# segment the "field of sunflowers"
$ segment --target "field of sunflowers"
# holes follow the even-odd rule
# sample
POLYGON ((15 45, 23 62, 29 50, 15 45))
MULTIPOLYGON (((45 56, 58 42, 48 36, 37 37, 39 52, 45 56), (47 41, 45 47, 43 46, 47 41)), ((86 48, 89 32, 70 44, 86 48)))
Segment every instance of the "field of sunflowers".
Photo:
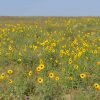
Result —
POLYGON ((100 17, 0 17, 0 100, 100 100, 100 44, 100 17))

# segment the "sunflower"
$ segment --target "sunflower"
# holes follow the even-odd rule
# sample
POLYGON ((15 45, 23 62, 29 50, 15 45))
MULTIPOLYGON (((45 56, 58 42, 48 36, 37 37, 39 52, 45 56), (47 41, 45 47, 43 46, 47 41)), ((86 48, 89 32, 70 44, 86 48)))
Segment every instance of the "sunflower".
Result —
POLYGON ((94 83, 94 85, 93 85, 95 89, 100 89, 100 85, 98 83, 94 83))
POLYGON ((50 78, 53 78, 54 77, 54 73, 52 72, 50 72, 49 75, 50 78))
POLYGON ((74 77, 70 76, 69 75, 68 80, 72 80, 71 81, 74 79, 72 78, 74 77))
POLYGON ((7 70, 7 74, 11 75, 13 72, 13 70, 7 70))
POLYGON ((43 84, 43 78, 41 77, 40 76, 37 80, 37 82, 41 84, 42 82, 43 84))
POLYGON ((3 73, 0 75, 0 79, 4 79, 5 77, 5 73, 3 73))
POLYGON ((37 67, 36 70, 36 71, 40 72, 38 71, 41 71, 41 67, 37 67))
POLYGON ((65 68, 63 66, 62 71, 63 72, 65 72, 65 68))
POLYGON ((32 71, 29 71, 28 74, 28 76, 32 76, 32 71))
POLYGON ((83 78, 81 79, 86 78, 86 74, 85 73, 82 73, 80 74, 80 78, 83 78))
POLYGON ((59 76, 56 76, 55 79, 57 82, 59 80, 59 76))
POLYGON ((70 58, 68 63, 71 64, 72 64, 72 59, 70 58))
POLYGON ((41 64, 38 66, 42 69, 44 69, 44 64, 41 64))
POLYGON ((78 70, 78 65, 75 64, 73 67, 74 67, 74 69, 78 70))
POLYGON ((11 52, 12 48, 12 47, 10 46, 8 47, 11 52))
POLYGON ((8 79, 8 84, 12 84, 13 82, 11 78, 9 81, 8 79))

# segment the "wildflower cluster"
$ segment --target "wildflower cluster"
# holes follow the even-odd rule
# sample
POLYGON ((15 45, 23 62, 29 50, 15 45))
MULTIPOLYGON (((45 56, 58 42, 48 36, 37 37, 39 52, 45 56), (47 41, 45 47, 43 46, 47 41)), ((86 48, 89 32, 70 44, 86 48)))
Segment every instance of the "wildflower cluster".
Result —
POLYGON ((82 88, 87 89, 89 88, 94 91, 99 91, 100 89, 100 54, 100 49, 99 45, 100 39, 100 31, 99 27, 100 23, 100 18, 91 18, 93 17, 87 18, 66 18, 68 17, 60 18, 51 17, 43 18, 39 18, 30 19, 29 21, 25 21, 24 19, 20 21, 20 17, 17 23, 15 19, 14 21, 16 22, 11 21, 10 23, 1 23, 0 21, 0 83, 1 95, 5 90, 7 93, 11 93, 14 95, 18 94, 21 95, 23 94, 28 95, 34 94, 40 92, 44 94, 55 93, 59 93, 55 91, 61 91, 63 94, 63 91, 70 89, 76 89, 82 88), (62 89, 58 88, 61 87, 62 89))

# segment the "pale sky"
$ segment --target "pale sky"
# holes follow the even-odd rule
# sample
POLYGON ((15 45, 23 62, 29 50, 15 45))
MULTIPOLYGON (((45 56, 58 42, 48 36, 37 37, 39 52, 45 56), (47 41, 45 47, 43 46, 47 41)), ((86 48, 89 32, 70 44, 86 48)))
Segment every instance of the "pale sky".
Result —
POLYGON ((0 16, 100 16, 100 0, 0 0, 0 16))

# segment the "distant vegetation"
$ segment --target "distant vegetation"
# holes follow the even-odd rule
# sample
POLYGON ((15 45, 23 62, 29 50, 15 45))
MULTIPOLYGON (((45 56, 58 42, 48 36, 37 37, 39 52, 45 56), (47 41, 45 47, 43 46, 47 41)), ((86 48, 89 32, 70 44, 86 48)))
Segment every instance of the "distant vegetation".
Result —
POLYGON ((100 17, 0 17, 0 100, 24 100, 24 99, 28 100, 28 98, 31 100, 99 100, 100 94, 100 17))

